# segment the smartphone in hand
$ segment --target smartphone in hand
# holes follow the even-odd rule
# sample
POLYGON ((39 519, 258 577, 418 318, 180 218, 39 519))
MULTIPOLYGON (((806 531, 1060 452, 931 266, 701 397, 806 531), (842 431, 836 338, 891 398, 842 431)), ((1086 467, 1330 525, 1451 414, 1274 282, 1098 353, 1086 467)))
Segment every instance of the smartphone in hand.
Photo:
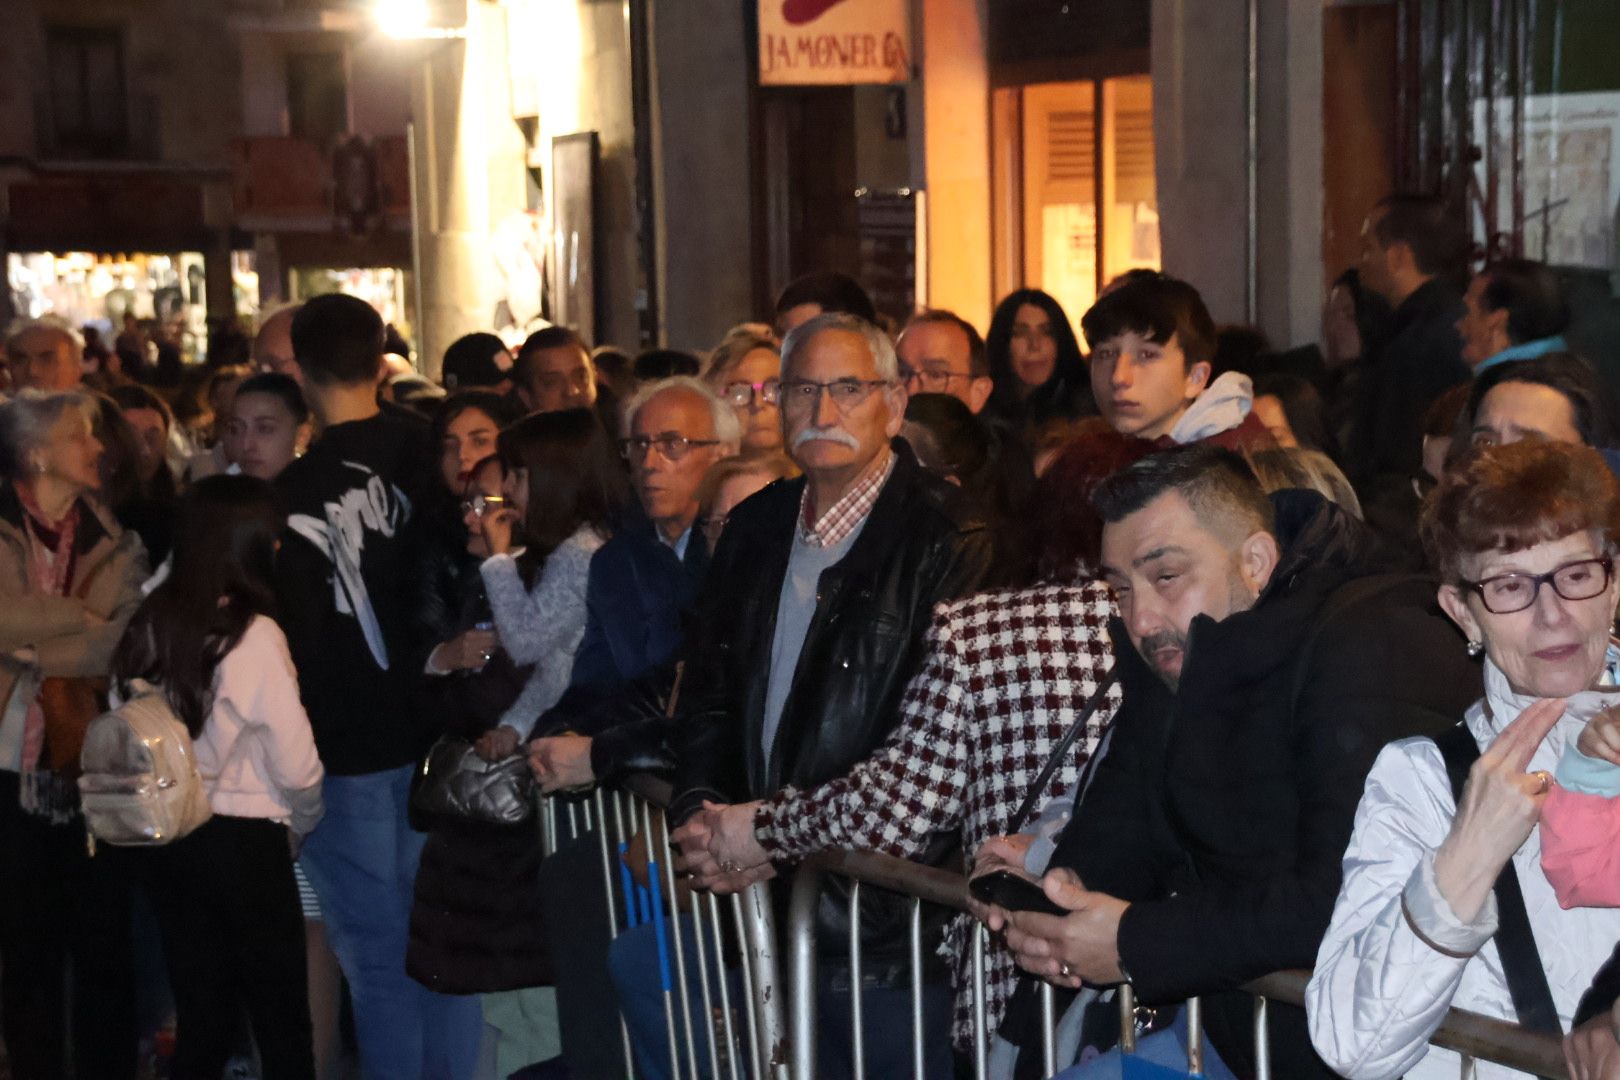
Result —
POLYGON ((1039 883, 1005 869, 984 874, 969 880, 969 889, 974 898, 984 903, 996 905, 1008 911, 1025 911, 1062 916, 1071 913, 1049 899, 1039 883))

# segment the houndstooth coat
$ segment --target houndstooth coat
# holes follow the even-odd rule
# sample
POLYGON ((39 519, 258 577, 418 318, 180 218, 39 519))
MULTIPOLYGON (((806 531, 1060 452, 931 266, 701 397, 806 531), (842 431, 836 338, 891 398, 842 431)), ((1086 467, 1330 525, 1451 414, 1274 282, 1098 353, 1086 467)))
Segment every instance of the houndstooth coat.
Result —
MULTIPOLYGON (((757 839, 774 860, 792 861, 827 848, 867 849, 907 858, 919 856, 938 833, 959 830, 969 856, 983 840, 1002 833, 1046 761, 1113 663, 1107 623, 1118 612, 1107 586, 1097 580, 986 592, 936 607, 923 662, 904 694, 898 727, 879 750, 845 776, 804 791, 789 786, 762 804, 755 819, 757 839)), ((953 1039, 960 1048, 972 1045, 970 976, 972 919, 963 914, 950 923, 942 950, 952 964, 957 994, 953 1039)), ((1054 774, 1042 803, 1069 790, 1095 747, 1101 730, 1120 704, 1120 690, 1115 685, 1067 760, 1054 774)), ((1014 982, 1012 955, 994 938, 987 956, 989 1027, 994 1032, 1014 982)))

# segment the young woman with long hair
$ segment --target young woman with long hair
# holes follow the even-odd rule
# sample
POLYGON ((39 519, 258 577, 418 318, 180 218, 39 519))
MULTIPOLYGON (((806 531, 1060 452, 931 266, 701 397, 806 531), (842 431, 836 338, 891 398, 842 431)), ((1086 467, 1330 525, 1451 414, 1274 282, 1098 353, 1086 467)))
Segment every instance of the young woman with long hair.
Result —
POLYGON ((190 734, 214 816, 198 830, 170 845, 131 852, 158 918, 177 1012, 178 1043, 172 1074, 177 1080, 218 1080, 235 1044, 237 1018, 245 1011, 260 1051, 264 1080, 313 1080, 314 1067, 302 913, 292 867, 294 851, 322 817, 322 772, 285 636, 274 619, 273 565, 283 520, 269 482, 246 476, 215 475, 195 483, 179 505, 171 575, 138 608, 114 655, 116 687, 128 696, 136 679, 158 686, 190 734))
POLYGON ((998 420, 1032 428, 1053 420, 1092 414, 1096 411, 1091 395, 1085 360, 1070 320, 1057 300, 1045 291, 1024 288, 1007 295, 996 308, 986 338, 986 354, 994 389, 984 411, 998 420))
POLYGON ((498 452, 506 471, 507 506, 479 518, 489 556, 481 569, 501 646, 515 663, 535 666, 522 692, 503 717, 499 726, 479 741, 480 751, 493 760, 514 753, 541 713, 555 704, 569 684, 573 657, 584 635, 586 582, 591 558, 609 537, 628 498, 628 480, 610 439, 593 411, 581 408, 532 415, 501 432, 498 452), (520 522, 526 545, 521 553, 514 550, 514 537, 520 522))

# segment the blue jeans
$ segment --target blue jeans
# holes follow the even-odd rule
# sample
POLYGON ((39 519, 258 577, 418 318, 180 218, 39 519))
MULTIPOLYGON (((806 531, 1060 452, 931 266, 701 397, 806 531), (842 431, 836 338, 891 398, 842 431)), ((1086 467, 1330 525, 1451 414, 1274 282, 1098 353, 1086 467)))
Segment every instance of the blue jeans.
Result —
MULTIPOLYGON (((1188 1067, 1186 1050, 1187 1042, 1186 1011, 1182 1008, 1171 1027, 1140 1039, 1133 1057, 1142 1061, 1186 1073, 1188 1067)), ((1126 1074, 1121 1052, 1116 1049, 1082 1064, 1060 1071, 1051 1080, 1117 1080, 1126 1074)), ((1201 1076, 1214 1080, 1236 1080, 1235 1076, 1222 1060, 1206 1036, 1202 1040, 1204 1060, 1201 1076)))
MULTIPOLYGON (((623 933, 611 944, 609 966, 637 1062, 636 1076, 649 1080, 670 1080, 670 1057, 654 927, 649 923, 623 933)), ((911 997, 909 986, 896 989, 867 989, 862 995, 866 1075, 880 1077, 912 1075, 911 997)), ((853 1075, 852 1020, 849 990, 821 990, 817 995, 817 1080, 835 1080, 853 1075)), ((951 1080, 954 1068, 949 1036, 952 995, 947 986, 928 984, 923 987, 925 1064, 928 1080, 951 1080)), ((682 934, 694 1036, 701 1076, 712 1076, 701 1012, 702 1002, 696 966, 694 923, 688 914, 675 920, 682 934)), ((733 1027, 739 1041, 746 1038, 746 1023, 742 1018, 742 983, 738 971, 727 971, 729 997, 737 1017, 733 1027)), ((678 996, 674 1002, 677 1046, 684 1075, 687 1054, 678 996)), ((712 1006, 718 1010, 719 1004, 712 939, 706 936, 712 1006)), ((671 940, 669 963, 672 982, 677 976, 671 940)))
POLYGON ((406 975, 405 962, 414 881, 425 837, 408 827, 406 812, 412 766, 356 776, 326 776, 323 786, 325 817, 306 841, 299 861, 317 894, 330 943, 350 987, 362 1074, 369 1080, 467 1080, 476 1068, 482 1024, 479 998, 441 995, 425 988, 406 975))

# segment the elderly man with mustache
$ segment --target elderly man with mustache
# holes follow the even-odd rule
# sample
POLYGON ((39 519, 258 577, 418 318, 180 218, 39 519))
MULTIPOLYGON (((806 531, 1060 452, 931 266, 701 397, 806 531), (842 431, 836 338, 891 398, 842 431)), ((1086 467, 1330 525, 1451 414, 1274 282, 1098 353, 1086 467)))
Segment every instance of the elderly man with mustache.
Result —
MULTIPOLYGON (((805 476, 774 484, 735 507, 716 550, 689 647, 677 721, 675 796, 669 812, 675 838, 700 888, 720 880, 726 870, 709 855, 703 807, 758 799, 787 786, 812 786, 844 774, 881 744, 897 723, 902 693, 920 660, 933 605, 973 591, 992 561, 987 534, 957 489, 926 472, 898 436, 907 399, 893 345, 882 331, 859 317, 828 312, 791 331, 783 345, 780 408, 785 447, 805 476)), ((866 893, 862 925, 868 1030, 910 1019, 906 908, 866 893)), ((658 1076, 668 1067, 661 1005, 655 997, 644 1010, 626 998, 655 980, 617 977, 651 969, 650 933, 622 935, 613 949, 616 981, 644 1074, 658 1076)), ((823 1072, 832 1076, 848 1058, 848 992, 826 993, 841 974, 823 963, 823 1072)), ((948 1048, 949 992, 943 981, 928 994, 927 1019, 941 1058, 930 1063, 930 1075, 951 1076, 948 1048)), ((909 1071, 910 1047, 896 1039, 888 1050, 869 1040, 866 1065, 874 1076, 909 1071), (892 1069, 873 1058, 893 1053, 892 1069)), ((819 937, 832 956, 848 927, 828 926, 819 937)))

